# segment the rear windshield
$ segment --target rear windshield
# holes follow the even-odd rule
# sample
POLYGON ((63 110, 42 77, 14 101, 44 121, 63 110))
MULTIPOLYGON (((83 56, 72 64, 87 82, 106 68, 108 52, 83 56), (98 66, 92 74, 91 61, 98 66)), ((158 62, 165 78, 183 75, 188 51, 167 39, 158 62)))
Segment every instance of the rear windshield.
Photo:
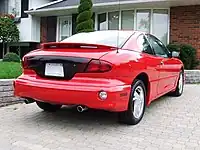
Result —
POLYGON ((60 42, 75 43, 80 43, 93 44, 97 44, 110 46, 117 47, 121 48, 128 39, 133 33, 132 31, 94 31, 96 32, 80 33, 73 35, 72 36, 67 38, 60 42))

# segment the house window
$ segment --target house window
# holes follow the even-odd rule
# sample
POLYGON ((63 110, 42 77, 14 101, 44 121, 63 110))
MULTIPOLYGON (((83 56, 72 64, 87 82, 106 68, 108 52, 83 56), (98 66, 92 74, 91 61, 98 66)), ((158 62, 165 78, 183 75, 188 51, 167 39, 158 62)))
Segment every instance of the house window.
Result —
POLYGON ((125 29, 129 30, 133 30, 134 28, 134 10, 125 10, 127 11, 122 11, 121 14, 121 28, 127 30, 125 29))
POLYGON ((120 29, 127 30, 136 30, 153 34, 154 35, 160 39, 164 44, 166 44, 170 41, 168 41, 169 30, 168 32, 169 24, 169 18, 168 9, 134 9, 136 10, 130 9, 132 10, 125 10, 110 12, 105 12, 97 14, 96 18, 96 29, 99 30, 107 30, 105 29, 114 30, 120 29))
POLYGON ((136 14, 137 22, 137 30, 140 31, 146 32, 150 32, 150 10, 137 10, 137 16, 136 14))
POLYGON ((6 4, 8 5, 8 13, 11 14, 16 15, 14 16, 20 17, 21 15, 21 0, 7 0, 6 4))
POLYGON ((152 33, 158 37, 164 44, 167 44, 168 36, 168 10, 153 10, 153 28, 152 33))
POLYGON ((21 3, 21 17, 24 18, 28 18, 28 14, 27 14, 23 11, 27 11, 29 8, 29 0, 22 0, 21 3))
POLYGON ((106 13, 101 13, 103 14, 99 14, 98 17, 98 30, 106 30, 107 28, 107 23, 106 19, 107 21, 106 17, 106 13))
POLYGON ((111 30, 118 30, 119 28, 119 12, 111 12, 109 13, 108 14, 108 29, 111 30))

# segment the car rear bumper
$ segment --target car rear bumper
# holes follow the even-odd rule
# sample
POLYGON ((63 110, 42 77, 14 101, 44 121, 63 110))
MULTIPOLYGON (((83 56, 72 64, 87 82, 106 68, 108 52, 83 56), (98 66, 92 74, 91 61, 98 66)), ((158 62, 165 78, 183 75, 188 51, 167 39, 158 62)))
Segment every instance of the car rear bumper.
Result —
MULTIPOLYGON (((31 78, 27 79, 23 77, 19 78, 14 81, 14 93, 16 97, 29 98, 44 102, 51 103, 66 105, 82 105, 88 107, 88 108, 99 109, 116 112, 123 111, 127 110, 131 86, 129 85, 120 85, 112 86, 100 84, 95 83, 94 85, 88 83, 88 85, 84 84, 83 85, 75 83, 70 82, 70 84, 68 84, 67 80, 66 82, 61 84, 60 80, 52 82, 45 79, 44 81, 42 80, 38 80, 34 78, 30 79, 31 78), (107 92, 108 97, 104 100, 100 99, 99 94, 100 91, 104 91, 107 92)), ((110 79, 109 82, 112 82, 110 79)))

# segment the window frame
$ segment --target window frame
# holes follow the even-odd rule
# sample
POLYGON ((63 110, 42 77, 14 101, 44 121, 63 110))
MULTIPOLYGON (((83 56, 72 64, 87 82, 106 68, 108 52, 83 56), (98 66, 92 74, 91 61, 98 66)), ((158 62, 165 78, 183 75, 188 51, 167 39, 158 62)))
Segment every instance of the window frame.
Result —
MULTIPOLYGON (((161 41, 155 36, 151 34, 145 34, 145 35, 147 39, 152 48, 152 50, 153 50, 156 57, 169 58, 171 57, 171 53, 170 52, 167 48, 162 42, 163 41, 161 41), (166 57, 162 57, 164 56, 157 55, 151 43, 152 42, 149 42, 149 40, 148 36, 155 38, 157 42, 158 41, 161 45, 161 47, 166 55, 168 56, 166 57), (164 48, 164 49, 163 50, 163 48, 164 48)), ((158 45, 159 45, 159 44, 158 43, 158 45)))
POLYGON ((108 30, 108 13, 111 12, 119 11, 119 30, 122 30, 122 11, 132 11, 130 10, 134 11, 134 30, 138 29, 137 28, 137 10, 145 10, 149 9, 150 11, 150 30, 149 34, 153 34, 153 10, 168 10, 168 20, 167 25, 168 23, 168 30, 167 28, 168 32, 167 39, 167 44, 169 44, 170 40, 170 8, 165 7, 157 8, 145 7, 147 8, 130 8, 117 10, 117 9, 112 10, 108 11, 100 11, 96 13, 95 14, 95 30, 98 30, 98 15, 104 13, 106 13, 106 30, 108 30))
POLYGON ((137 37, 136 41, 137 39, 137 47, 138 45, 138 40, 140 36, 143 36, 145 38, 149 45, 151 49, 152 53, 153 54, 147 53, 142 50, 141 53, 147 54, 153 56, 155 56, 155 51, 153 49, 152 45, 150 44, 148 39, 145 34, 141 34, 137 37))

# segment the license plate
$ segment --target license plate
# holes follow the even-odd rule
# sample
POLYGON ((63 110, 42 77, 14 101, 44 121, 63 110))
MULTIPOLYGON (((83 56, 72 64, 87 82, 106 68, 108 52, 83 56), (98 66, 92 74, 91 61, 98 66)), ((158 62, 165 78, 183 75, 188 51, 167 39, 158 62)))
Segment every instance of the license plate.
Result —
POLYGON ((45 76, 49 76, 60 77, 64 77, 64 73, 63 64, 55 63, 46 63, 45 68, 45 76))

